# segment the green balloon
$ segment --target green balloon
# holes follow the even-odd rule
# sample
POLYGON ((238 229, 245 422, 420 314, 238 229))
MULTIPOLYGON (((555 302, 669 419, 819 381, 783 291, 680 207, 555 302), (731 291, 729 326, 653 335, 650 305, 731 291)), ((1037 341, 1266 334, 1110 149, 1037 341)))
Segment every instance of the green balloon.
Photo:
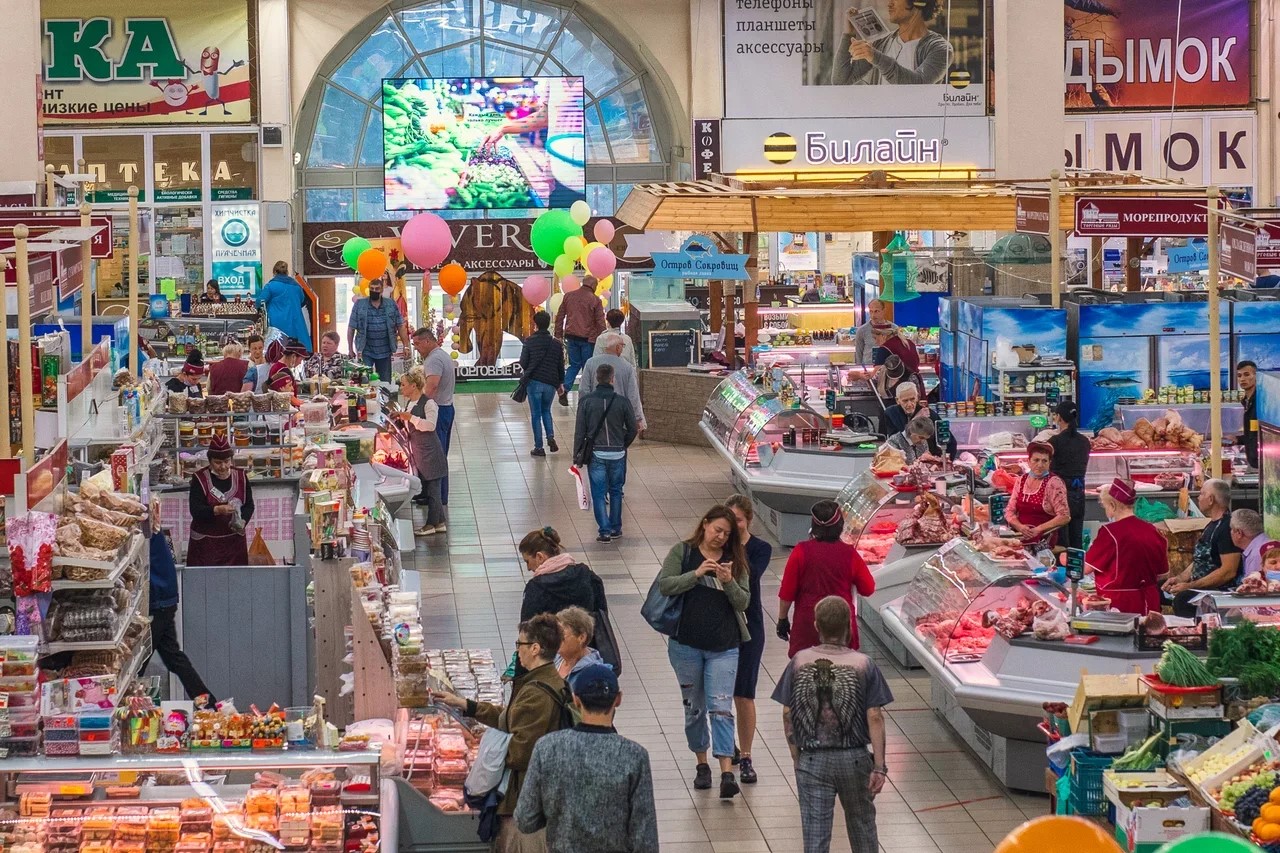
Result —
POLYGON ((554 260, 553 268, 555 273, 558 277, 562 278, 569 275, 573 272, 575 265, 574 261, 566 255, 562 254, 554 260))
POLYGON ((351 270, 357 270, 357 261, 360 254, 368 249, 372 248, 370 241, 362 237, 356 236, 349 239, 343 246, 342 255, 344 261, 351 270))
POLYGON ((574 223, 568 211, 562 210, 548 210, 536 219, 531 230, 531 241, 534 252, 544 263, 551 264, 564 253, 564 244, 568 238, 583 235, 582 227, 574 223))
POLYGON ((1238 837, 1220 833, 1208 832, 1185 837, 1169 843, 1159 848, 1157 853, 1258 853, 1258 847, 1238 837))

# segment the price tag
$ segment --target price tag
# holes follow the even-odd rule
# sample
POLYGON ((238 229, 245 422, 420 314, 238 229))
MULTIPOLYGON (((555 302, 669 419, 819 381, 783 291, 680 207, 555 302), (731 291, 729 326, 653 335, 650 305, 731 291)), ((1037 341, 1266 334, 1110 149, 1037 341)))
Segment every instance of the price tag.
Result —
POLYGON ((989 499, 989 506, 992 525, 1000 525, 1005 523, 1005 511, 1008 500, 1008 495, 1001 493, 993 493, 989 499))
POLYGON ((1065 561, 1066 571, 1068 579, 1078 582, 1084 578, 1085 558, 1085 553, 1082 549, 1074 548, 1067 548, 1065 556, 1065 561))
POLYGON ((950 441, 951 437, 950 422, 946 419, 940 419, 937 423, 937 437, 939 444, 945 444, 950 441))

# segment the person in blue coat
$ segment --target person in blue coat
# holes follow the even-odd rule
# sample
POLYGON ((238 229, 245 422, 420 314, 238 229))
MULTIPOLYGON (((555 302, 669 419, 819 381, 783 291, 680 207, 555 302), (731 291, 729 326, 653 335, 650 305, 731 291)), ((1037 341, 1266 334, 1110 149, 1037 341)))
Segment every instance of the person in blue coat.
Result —
POLYGON ((308 305, 306 294, 300 284, 288 275, 288 264, 284 261, 277 261, 273 268, 273 277, 259 294, 259 300, 265 309, 269 326, 279 329, 284 334, 299 341, 308 351, 312 351, 312 338, 305 311, 308 305))

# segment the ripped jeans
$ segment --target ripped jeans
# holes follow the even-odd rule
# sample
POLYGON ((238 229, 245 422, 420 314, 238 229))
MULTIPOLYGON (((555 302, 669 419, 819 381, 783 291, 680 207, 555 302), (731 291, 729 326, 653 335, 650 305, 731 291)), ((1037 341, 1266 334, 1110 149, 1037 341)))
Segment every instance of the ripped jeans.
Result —
POLYGON ((704 651, 680 643, 673 639, 668 642, 668 656, 680 685, 684 708, 685 730, 688 747, 695 753, 705 752, 710 745, 714 757, 732 757, 734 750, 735 728, 733 697, 739 653, 738 646, 723 652, 704 651), (708 732, 708 715, 710 719, 710 736, 708 732))

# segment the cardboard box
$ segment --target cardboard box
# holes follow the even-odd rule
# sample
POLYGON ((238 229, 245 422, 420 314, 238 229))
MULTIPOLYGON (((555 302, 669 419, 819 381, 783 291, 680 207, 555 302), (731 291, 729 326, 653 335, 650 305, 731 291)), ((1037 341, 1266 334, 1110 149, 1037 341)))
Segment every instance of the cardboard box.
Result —
MULTIPOLYGON (((1127 809, 1135 805, 1156 802, 1167 804, 1189 793, 1189 789, 1165 771, 1160 770, 1149 772, 1119 772, 1108 770, 1103 773, 1103 794, 1118 810, 1127 809)), ((1122 821, 1117 820, 1117 825, 1122 825, 1122 821)))
POLYGON ((1166 541, 1170 572, 1176 573, 1180 572, 1191 566, 1195 544, 1201 533, 1208 523, 1208 519, 1202 517, 1170 519, 1159 522, 1155 525, 1166 541))
POLYGON ((1225 716, 1223 704, 1186 704, 1176 707, 1167 705, 1160 701, 1156 694, 1150 694, 1148 704, 1151 712, 1158 717, 1168 720, 1191 719, 1221 719, 1225 716))
MULTIPOLYGON (((1161 844, 1175 841, 1186 836, 1207 831, 1209 827, 1210 808, 1196 806, 1180 808, 1167 806, 1159 807, 1146 807, 1136 806, 1126 809, 1124 824, 1126 837, 1131 849, 1140 844, 1161 844)), ((1120 815, 1118 811, 1116 822, 1120 823, 1120 815)))
POLYGON ((1145 708, 1147 696, 1146 686, 1137 673, 1125 675, 1091 675, 1083 671, 1076 692, 1068 710, 1068 719, 1073 733, 1087 733, 1085 724, 1091 711, 1131 708, 1145 708))

